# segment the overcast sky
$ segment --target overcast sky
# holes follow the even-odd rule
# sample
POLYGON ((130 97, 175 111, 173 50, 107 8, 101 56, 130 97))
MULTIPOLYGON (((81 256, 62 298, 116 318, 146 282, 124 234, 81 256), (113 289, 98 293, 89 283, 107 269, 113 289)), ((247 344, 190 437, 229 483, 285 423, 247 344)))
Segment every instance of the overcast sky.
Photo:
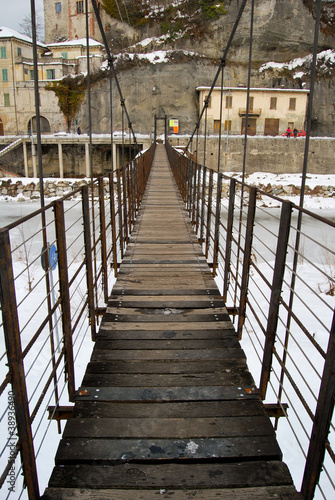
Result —
MULTIPOLYGON (((3 0, 1 1, 6 4, 1 10, 0 19, 0 25, 5 27, 10 28, 19 32, 22 31, 19 26, 22 21, 24 17, 30 15, 31 9, 31 0, 11 0, 7 1, 3 0)), ((36 12, 40 12, 43 17, 43 0, 35 0, 35 6, 36 12)))

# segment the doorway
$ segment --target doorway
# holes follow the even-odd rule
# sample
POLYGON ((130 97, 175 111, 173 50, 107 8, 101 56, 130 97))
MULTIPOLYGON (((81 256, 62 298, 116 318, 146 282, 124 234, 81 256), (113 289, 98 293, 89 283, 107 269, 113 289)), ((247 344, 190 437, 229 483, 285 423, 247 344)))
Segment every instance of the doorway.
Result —
POLYGON ((275 136, 279 134, 279 119, 274 119, 266 118, 265 120, 264 135, 267 136, 275 136))
MULTIPOLYGON (((247 134, 251 136, 257 135, 256 134, 256 118, 250 118, 249 116, 248 121, 248 129, 247 134)), ((244 117, 242 120, 241 134, 244 135, 245 133, 245 128, 246 120, 244 117)))

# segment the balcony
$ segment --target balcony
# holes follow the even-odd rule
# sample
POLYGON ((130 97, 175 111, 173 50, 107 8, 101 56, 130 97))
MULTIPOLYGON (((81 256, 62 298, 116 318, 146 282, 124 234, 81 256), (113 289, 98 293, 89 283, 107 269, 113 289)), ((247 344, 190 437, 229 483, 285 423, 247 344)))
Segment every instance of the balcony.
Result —
MULTIPOLYGON (((263 108, 252 108, 254 109, 249 109, 248 114, 249 117, 258 117, 261 115, 262 109, 263 108)), ((247 112, 246 108, 239 108, 239 116, 246 116, 247 112)))

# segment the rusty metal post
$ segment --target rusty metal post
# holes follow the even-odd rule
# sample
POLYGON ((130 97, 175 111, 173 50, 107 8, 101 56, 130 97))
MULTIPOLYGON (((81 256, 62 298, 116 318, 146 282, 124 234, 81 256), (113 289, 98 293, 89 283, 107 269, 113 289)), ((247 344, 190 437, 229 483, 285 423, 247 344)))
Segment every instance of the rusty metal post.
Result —
POLYGON ((207 217, 206 238, 205 256, 207 260, 209 254, 210 240, 210 236, 212 208, 212 204, 213 182, 213 170, 210 170, 209 184, 208 189, 208 198, 207 217))
POLYGON ((72 335, 71 316, 70 299, 68 274, 67 253, 65 227, 64 207, 64 203, 61 199, 55 202, 55 219, 56 231, 57 251, 58 263, 59 283, 61 303, 62 313, 62 325, 65 353, 65 369, 67 374, 68 390, 70 401, 74 401, 75 391, 75 382, 74 361, 72 335))
POLYGON ((29 498, 34 499, 39 499, 39 489, 35 458, 34 446, 31 426, 23 360, 22 355, 22 349, 20 337, 20 330, 15 291, 14 276, 13 270, 9 235, 9 231, 5 229, 0 229, 0 297, 2 312, 3 324, 9 370, 11 377, 11 382, 14 393, 16 421, 20 446, 20 450, 23 472, 28 491, 29 498))
POLYGON ((193 184, 192 203, 192 222, 193 226, 195 224, 196 212, 196 197, 197 181, 197 177, 198 167, 197 163, 193 163, 194 167, 193 176, 193 184))
POLYGON ((105 207, 104 200, 104 180, 101 176, 98 180, 99 198, 99 205, 100 227, 101 253, 102 277, 102 283, 104 294, 104 300, 106 304, 108 301, 108 280, 107 257, 106 227, 105 207))
POLYGON ((272 361, 273 351, 277 329, 278 317, 282 287, 284 278, 286 258, 290 231, 292 207, 292 203, 283 200, 282 206, 277 246, 270 301, 266 333, 266 337, 263 356, 262 369, 260 381, 260 393, 263 400, 265 399, 272 365, 272 361))
POLYGON ((200 199, 200 186, 201 170, 202 166, 200 165, 198 165, 197 172, 198 172, 197 177, 197 182, 196 201, 196 226, 195 231, 197 235, 198 232, 199 225, 200 199))
MULTIPOLYGON (((238 322, 238 338, 241 339, 242 337, 242 331, 245 319, 246 308, 248 291, 249 273, 250 269, 252 252, 253 232, 255 216, 256 206, 256 196, 257 192, 256 188, 252 187, 249 194, 249 208, 248 212, 246 234, 245 241, 244 256, 242 272, 240 303, 238 322)), ((238 276, 235 277, 238 279, 238 276)))
POLYGON ((113 173, 112 171, 109 175, 110 198, 111 225, 112 233, 113 256, 113 261, 114 275, 116 278, 117 274, 118 267, 117 258, 117 253, 116 230, 116 218, 115 209, 114 188, 113 173))
POLYGON ((216 209, 215 223, 214 236, 213 261, 213 276, 216 277, 216 271, 218 267, 219 245, 220 234, 221 208, 222 181, 222 173, 218 173, 217 186, 216 209))
POLYGON ((223 299, 225 303, 227 301, 228 291, 230 280, 231 253, 232 245, 233 222, 234 218, 235 195, 236 191, 236 180, 232 178, 230 182, 229 203, 228 210, 227 227, 226 238, 225 261, 224 275, 223 294, 223 299))
POLYGON ((122 178, 122 182, 123 202, 123 209, 124 227, 123 226, 124 233, 124 241, 126 245, 128 242, 128 220, 127 199, 127 187, 126 178, 127 178, 125 170, 126 166, 122 166, 122 170, 121 174, 122 178))
POLYGON ((203 169, 202 191, 202 202, 201 207, 200 228, 200 237, 199 239, 201 244, 201 246, 204 240, 204 227, 205 207, 206 187, 206 179, 207 169, 205 166, 203 169))
POLYGON ((189 156, 188 161, 188 168, 187 181, 188 185, 187 200, 187 207, 189 215, 189 218, 191 218, 192 212, 192 191, 193 171, 193 163, 189 156))
POLYGON ((116 169, 117 179, 117 185, 118 205, 119 223, 119 227, 120 247, 121 259, 123 258, 124 252, 123 228, 123 224, 122 205, 122 199, 121 184, 121 180, 120 169, 116 169))
POLYGON ((91 330, 91 337, 94 342, 96 338, 95 304, 94 295, 93 270, 90 226, 89 197, 89 192, 88 185, 84 185, 81 189, 82 195, 82 202, 83 224, 84 245, 85 251, 86 275, 87 288, 88 300, 88 311, 89 319, 91 330))
POLYGON ((333 318, 327 352, 321 383, 312 431, 307 456, 301 491, 304 500, 312 500, 314 495, 321 471, 324 459, 326 445, 328 444, 328 435, 331 429, 331 425, 335 399, 335 312, 333 318))

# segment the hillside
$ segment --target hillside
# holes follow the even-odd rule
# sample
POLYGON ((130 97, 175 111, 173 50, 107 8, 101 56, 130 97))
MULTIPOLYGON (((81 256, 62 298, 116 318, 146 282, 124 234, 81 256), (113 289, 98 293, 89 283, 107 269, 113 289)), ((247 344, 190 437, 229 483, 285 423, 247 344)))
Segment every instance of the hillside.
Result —
MULTIPOLYGON (((222 55, 241 4, 241 0, 226 0, 221 2, 209 0, 157 0, 153 1, 103 0, 103 6, 110 16, 105 26, 112 50, 116 57, 116 66, 125 87, 124 92, 135 115, 141 114, 144 123, 151 119, 152 114, 166 114, 181 118, 188 124, 195 123, 197 112, 195 87, 199 85, 210 85, 215 74, 219 59, 222 55)), ((256 0, 254 25, 252 86, 299 88, 308 87, 314 36, 314 16, 315 2, 311 0, 256 0)), ((335 51, 335 1, 324 1, 318 50, 320 54, 316 86, 315 111, 313 118, 313 135, 335 135, 335 88, 334 83, 335 51)), ((246 85, 249 48, 250 12, 252 2, 248 2, 229 53, 225 73, 225 85, 246 85)), ((96 93, 96 107, 102 111, 97 124, 101 129, 102 123, 107 122, 105 107, 101 105, 99 93, 104 92, 105 83, 103 79, 98 85, 102 87, 96 93)))

